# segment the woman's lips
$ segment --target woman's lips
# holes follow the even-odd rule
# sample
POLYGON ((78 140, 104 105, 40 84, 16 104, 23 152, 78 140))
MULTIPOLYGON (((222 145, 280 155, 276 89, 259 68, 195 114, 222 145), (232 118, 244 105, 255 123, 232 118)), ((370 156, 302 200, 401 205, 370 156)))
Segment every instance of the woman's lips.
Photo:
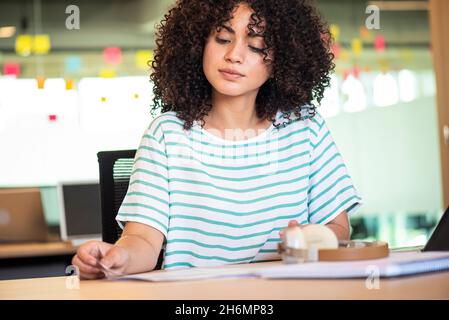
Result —
POLYGON ((230 80, 235 80, 243 77, 243 75, 234 73, 227 72, 224 70, 219 70, 219 71, 225 79, 230 80))

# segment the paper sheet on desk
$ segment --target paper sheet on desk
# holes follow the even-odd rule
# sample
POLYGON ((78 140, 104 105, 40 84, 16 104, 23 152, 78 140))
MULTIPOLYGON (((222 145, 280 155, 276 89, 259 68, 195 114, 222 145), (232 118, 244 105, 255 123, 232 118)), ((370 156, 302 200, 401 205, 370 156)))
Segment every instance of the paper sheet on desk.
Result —
POLYGON ((222 267, 208 267, 203 268, 197 267, 199 268, 193 268, 176 270, 160 271, 155 271, 146 273, 131 275, 120 277, 120 279, 126 279, 150 281, 156 282, 165 281, 180 281, 197 280, 215 278, 256 277, 258 277, 258 268, 243 268, 236 267, 232 268, 222 267))
POLYGON ((449 270, 449 252, 392 252, 388 258, 372 260, 341 262, 323 262, 285 265, 259 270, 258 275, 264 278, 328 278, 366 278, 367 276, 392 277, 410 275, 436 271, 449 270))
POLYGON ((280 261, 271 263, 259 263, 248 265, 238 265, 214 267, 201 267, 177 270, 157 271, 120 277, 119 279, 125 279, 151 281, 155 282, 168 281, 184 281, 217 278, 244 278, 255 277, 276 279, 289 278, 325 278, 329 279, 336 278, 365 278, 370 275, 377 274, 381 277, 390 277, 442 270, 449 270, 449 252, 397 252, 390 254, 389 258, 373 260, 341 262, 325 262, 294 264, 284 264, 280 261))

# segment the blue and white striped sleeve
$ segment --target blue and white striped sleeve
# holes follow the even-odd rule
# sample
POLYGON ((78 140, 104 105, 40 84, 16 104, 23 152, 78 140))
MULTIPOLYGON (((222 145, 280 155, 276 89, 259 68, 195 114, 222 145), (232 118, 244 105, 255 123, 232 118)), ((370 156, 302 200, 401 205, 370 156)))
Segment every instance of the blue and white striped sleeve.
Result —
POLYGON ((166 237, 167 235, 169 218, 169 202, 168 179, 167 159, 162 131, 152 130, 151 128, 155 126, 151 124, 144 134, 134 160, 133 168, 127 193, 119 209, 116 219, 120 226, 124 228, 124 222, 132 221, 142 223, 152 227, 158 230, 166 237))
POLYGON ((309 222, 313 224, 327 224, 335 218, 342 212, 346 210, 349 214, 353 214, 361 205, 361 199, 348 172, 347 168, 341 155, 323 118, 317 113, 310 123, 311 129, 315 134, 311 134, 311 148, 308 199, 308 211, 309 222))

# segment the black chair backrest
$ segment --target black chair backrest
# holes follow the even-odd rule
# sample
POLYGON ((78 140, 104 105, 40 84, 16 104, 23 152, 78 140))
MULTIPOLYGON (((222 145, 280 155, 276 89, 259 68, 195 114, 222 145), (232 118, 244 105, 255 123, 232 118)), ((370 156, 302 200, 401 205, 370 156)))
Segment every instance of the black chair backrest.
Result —
POLYGON ((136 150, 122 150, 118 151, 104 151, 97 154, 100 172, 100 190, 101 200, 102 222, 102 235, 103 241, 110 243, 115 243, 119 238, 121 234, 121 229, 116 222, 115 219, 121 204, 126 194, 128 187, 136 150))
MULTIPOLYGON (((99 164, 99 176, 102 220, 102 238, 104 242, 110 243, 114 243, 120 238, 122 231, 115 219, 119 209, 127 192, 132 171, 136 150, 120 150, 118 151, 103 151, 97 153, 99 164)), ((156 269, 160 269, 163 257, 163 250, 161 250, 156 269)))

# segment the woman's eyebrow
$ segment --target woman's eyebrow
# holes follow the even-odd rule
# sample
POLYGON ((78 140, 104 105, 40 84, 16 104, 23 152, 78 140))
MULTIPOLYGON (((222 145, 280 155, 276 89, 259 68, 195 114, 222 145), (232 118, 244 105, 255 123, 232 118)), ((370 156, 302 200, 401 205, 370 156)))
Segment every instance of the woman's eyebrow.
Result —
MULTIPOLYGON (((248 37, 254 38, 257 37, 262 37, 263 39, 263 34, 252 32, 254 31, 250 31, 248 34, 248 37)), ((225 25, 221 25, 221 27, 222 27, 228 31, 229 33, 234 34, 235 34, 235 31, 230 27, 225 25)))

